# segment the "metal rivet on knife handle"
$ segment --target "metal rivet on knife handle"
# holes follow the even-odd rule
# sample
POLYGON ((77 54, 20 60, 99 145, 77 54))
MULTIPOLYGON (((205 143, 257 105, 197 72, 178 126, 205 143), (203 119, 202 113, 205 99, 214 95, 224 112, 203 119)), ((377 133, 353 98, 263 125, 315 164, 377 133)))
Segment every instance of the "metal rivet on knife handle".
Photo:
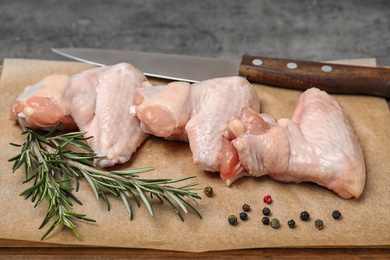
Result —
POLYGON ((260 59, 254 59, 252 62, 253 65, 257 66, 261 66, 263 63, 264 62, 260 59))
POLYGON ((319 62, 293 60, 270 58, 245 55, 241 60, 239 75, 245 77, 251 82, 274 86, 303 90, 314 87, 327 91, 328 93, 345 94, 358 94, 371 95, 390 98, 390 68, 378 67, 369 67, 334 64, 326 64, 319 62), (262 61, 261 66, 254 65, 256 59, 262 61))
POLYGON ((287 64, 287 68, 291 69, 295 69, 299 66, 294 62, 290 62, 287 64))
POLYGON ((328 65, 325 65, 321 67, 321 70, 325 72, 331 72, 332 71, 332 67, 328 65))

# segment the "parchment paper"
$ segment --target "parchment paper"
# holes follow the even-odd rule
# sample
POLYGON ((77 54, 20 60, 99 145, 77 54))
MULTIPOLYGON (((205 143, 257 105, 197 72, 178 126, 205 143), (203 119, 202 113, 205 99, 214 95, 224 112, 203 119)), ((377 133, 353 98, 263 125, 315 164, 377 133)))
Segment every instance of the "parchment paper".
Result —
MULTIPOLYGON (((181 221, 169 206, 156 201, 154 206, 155 216, 151 217, 143 204, 139 209, 133 201, 134 220, 129 220, 121 200, 114 197, 110 197, 112 209, 108 212, 103 201, 98 202, 85 182, 81 181, 81 190, 77 194, 85 206, 75 206, 75 210, 97 220, 96 224, 75 221, 81 237, 77 239, 68 229, 56 229, 44 242, 67 244, 159 249, 197 252, 215 250, 274 247, 311 247, 390 246, 390 188, 390 115, 386 101, 380 97, 337 95, 337 99, 341 104, 347 116, 358 135, 364 150, 367 168, 366 186, 360 199, 345 200, 325 188, 309 183, 300 184, 276 182, 265 176, 258 178, 244 178, 237 181, 230 187, 226 187, 217 174, 200 171, 192 163, 192 157, 187 143, 173 142, 151 137, 143 144, 129 162, 120 167, 126 168, 133 167, 154 166, 155 170, 141 176, 172 178, 196 175, 196 180, 201 182, 200 188, 210 185, 214 190, 214 196, 209 198, 199 191, 202 198, 197 209, 201 212, 203 219, 199 219, 194 213, 184 214, 185 222, 181 221), (261 223, 263 203, 262 198, 269 193, 275 201, 269 206, 272 212, 271 216, 279 219, 281 223, 280 229, 274 229, 261 223), (236 227, 228 224, 227 217, 231 214, 239 214, 244 203, 251 205, 248 221, 240 221, 236 227), (310 211, 311 217, 309 222, 299 221, 299 213, 304 210, 310 211), (319 232, 314 226, 314 221, 317 217, 325 222, 325 228, 319 232), (331 214, 336 208, 342 212, 342 220, 332 220, 331 214), (290 229, 287 225, 288 219, 296 219, 296 229, 290 229)), ((10 106, 15 98, 28 84, 32 84, 53 73, 67 73, 72 74, 91 66, 82 63, 16 59, 6 59, 1 77, 0 102, 1 108, 0 121, 1 150, 0 159, 0 238, 39 241, 48 226, 41 230, 37 230, 46 212, 46 204, 33 209, 33 203, 19 196, 20 192, 27 188, 31 184, 21 184, 24 178, 22 170, 12 173, 12 164, 6 161, 20 151, 8 143, 22 143, 21 129, 18 125, 8 120, 10 106)), ((261 102, 261 110, 278 118, 291 116, 301 92, 292 90, 256 85, 261 102)), ((375 65, 374 59, 351 61, 356 64, 367 65, 375 65)), ((156 84, 164 82, 152 81, 156 84)))

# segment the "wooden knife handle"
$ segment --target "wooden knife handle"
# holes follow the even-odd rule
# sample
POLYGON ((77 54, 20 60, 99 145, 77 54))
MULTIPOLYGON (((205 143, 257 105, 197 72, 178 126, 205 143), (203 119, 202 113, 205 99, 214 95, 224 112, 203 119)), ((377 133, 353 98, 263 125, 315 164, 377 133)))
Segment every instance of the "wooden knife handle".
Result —
POLYGON ((378 67, 369 67, 345 65, 317 62, 282 59, 268 58, 255 56, 243 55, 241 62, 239 74, 252 82, 281 87, 303 90, 313 87, 316 87, 329 93, 344 94, 356 94, 371 95, 390 98, 390 68, 378 67))

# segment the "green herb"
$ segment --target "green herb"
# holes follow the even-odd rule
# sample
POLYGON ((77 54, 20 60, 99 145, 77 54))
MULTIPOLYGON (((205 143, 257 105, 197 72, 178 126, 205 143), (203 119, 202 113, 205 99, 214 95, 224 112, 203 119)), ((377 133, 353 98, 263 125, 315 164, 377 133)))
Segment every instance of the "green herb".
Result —
POLYGON ((85 142, 87 139, 82 132, 74 132, 54 135, 60 123, 44 136, 28 129, 23 130, 24 144, 10 144, 21 148, 21 153, 10 159, 13 163, 13 172, 23 166, 26 180, 22 183, 33 182, 32 186, 23 191, 20 195, 26 198, 30 196, 35 208, 45 200, 48 204, 47 213, 40 227, 44 227, 54 217, 54 222, 42 237, 42 241, 55 227, 63 225, 72 230, 75 235, 79 237, 74 220, 81 220, 95 222, 95 220, 88 218, 83 214, 72 212, 74 202, 82 205, 81 201, 74 195, 74 191, 79 191, 79 178, 85 178, 92 189, 97 199, 102 198, 106 203, 108 210, 110 210, 109 195, 120 197, 124 204, 130 219, 133 215, 129 202, 129 198, 135 200, 138 206, 141 206, 140 200, 145 204, 151 216, 154 216, 151 199, 156 198, 169 204, 183 221, 185 220, 179 210, 188 213, 188 207, 201 218, 200 214, 190 202, 192 201, 197 204, 196 200, 202 198, 193 191, 197 189, 198 182, 187 184, 177 187, 169 185, 195 178, 194 176, 177 179, 141 179, 138 174, 153 170, 153 168, 143 168, 118 171, 109 171, 96 167, 92 161, 99 158, 85 142))

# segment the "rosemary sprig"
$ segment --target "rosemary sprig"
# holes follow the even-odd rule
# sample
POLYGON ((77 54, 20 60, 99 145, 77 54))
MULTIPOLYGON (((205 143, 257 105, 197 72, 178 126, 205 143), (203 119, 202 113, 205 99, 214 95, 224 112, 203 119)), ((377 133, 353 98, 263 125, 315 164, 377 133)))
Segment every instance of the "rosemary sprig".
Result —
POLYGON ((56 135, 55 133, 60 123, 44 136, 30 129, 25 129, 21 134, 25 136, 23 144, 10 144, 21 148, 21 153, 8 160, 13 163, 13 172, 23 166, 25 174, 25 179, 23 183, 33 182, 32 186, 23 191, 20 195, 26 198, 30 196, 35 208, 45 200, 48 205, 47 213, 40 227, 44 227, 51 219, 55 219, 53 223, 41 238, 45 239, 55 227, 63 225, 72 230, 75 235, 79 237, 74 220, 83 220, 95 223, 94 219, 87 218, 85 214, 72 212, 73 205, 72 201, 82 205, 81 201, 74 195, 74 191, 79 191, 79 178, 85 178, 92 189, 97 199, 103 198, 109 211, 110 207, 108 196, 113 195, 121 198, 124 204, 130 219, 134 216, 128 200, 133 199, 140 208, 140 200, 145 204, 151 216, 154 215, 151 199, 158 198, 161 202, 166 201, 174 210, 183 222, 184 220, 180 210, 187 214, 189 208, 202 218, 200 214, 190 203, 202 198, 195 192, 198 182, 188 184, 178 187, 170 185, 192 179, 196 176, 177 179, 141 179, 138 174, 153 170, 149 167, 119 171, 109 171, 97 167, 93 164, 93 160, 98 158, 92 149, 86 143, 86 139, 83 132, 74 132, 56 135))

